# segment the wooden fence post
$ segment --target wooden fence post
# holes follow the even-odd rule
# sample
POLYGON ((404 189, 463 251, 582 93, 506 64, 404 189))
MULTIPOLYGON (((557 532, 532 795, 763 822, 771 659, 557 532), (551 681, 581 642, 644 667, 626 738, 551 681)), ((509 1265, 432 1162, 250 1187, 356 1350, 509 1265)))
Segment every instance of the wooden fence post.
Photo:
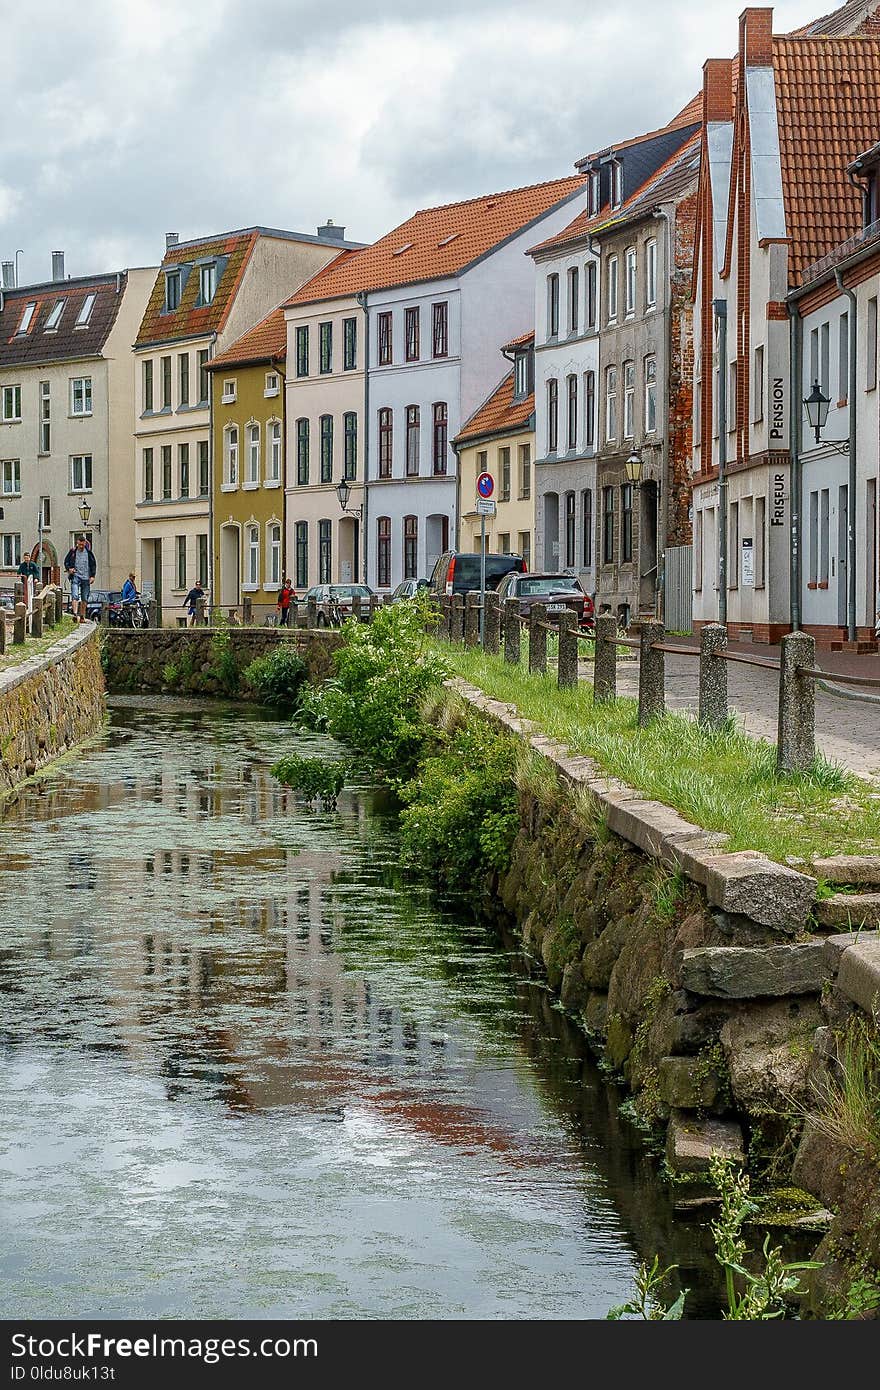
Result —
POLYGON ((15 617, 13 631, 13 644, 20 645, 24 643, 26 639, 27 611, 26 605, 22 602, 18 602, 15 606, 15 617))

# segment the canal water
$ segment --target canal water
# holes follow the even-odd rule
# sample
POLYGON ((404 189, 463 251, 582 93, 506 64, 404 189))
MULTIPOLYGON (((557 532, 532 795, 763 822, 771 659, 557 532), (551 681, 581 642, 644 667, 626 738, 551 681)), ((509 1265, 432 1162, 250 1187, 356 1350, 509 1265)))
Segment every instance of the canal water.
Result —
MULTIPOLYGON (((704 1230, 673 1218, 668 1199, 577 1036, 540 986, 524 977, 516 952, 400 875, 394 824, 368 787, 344 792, 335 811, 310 809, 270 777, 271 762, 295 743, 288 726, 257 712, 206 704, 133 700, 114 703, 107 737, 21 796, 0 819, 0 1306, 5 1317, 599 1318, 629 1295, 637 1262, 658 1253, 692 1289, 714 1282, 704 1230)), ((717 1309, 715 1298, 697 1291, 688 1298, 691 1317, 717 1309)), ((320 738, 299 741, 327 752, 320 738)))

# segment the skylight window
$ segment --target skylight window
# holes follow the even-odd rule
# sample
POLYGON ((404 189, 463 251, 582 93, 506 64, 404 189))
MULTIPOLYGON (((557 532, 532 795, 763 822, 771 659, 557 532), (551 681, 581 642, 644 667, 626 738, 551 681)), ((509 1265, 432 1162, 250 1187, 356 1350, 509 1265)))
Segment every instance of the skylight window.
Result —
POLYGON ((438 249, 449 244, 459 236, 459 232, 453 232, 442 239, 437 243, 438 249))
POLYGON ((22 334, 26 333, 30 326, 36 307, 36 302, 34 301, 27 304, 22 315, 22 318, 17 333, 22 334))
POLYGON ((65 301, 62 299, 56 301, 46 320, 44 327, 45 331, 53 331, 58 328, 64 307, 65 301))
POLYGON ((413 242, 408 242, 392 250, 392 255, 397 256, 402 255, 412 247, 413 242))
POLYGON ((79 327, 86 326, 89 322, 96 297, 95 293, 91 293, 86 296, 81 307, 77 317, 75 327, 79 327))

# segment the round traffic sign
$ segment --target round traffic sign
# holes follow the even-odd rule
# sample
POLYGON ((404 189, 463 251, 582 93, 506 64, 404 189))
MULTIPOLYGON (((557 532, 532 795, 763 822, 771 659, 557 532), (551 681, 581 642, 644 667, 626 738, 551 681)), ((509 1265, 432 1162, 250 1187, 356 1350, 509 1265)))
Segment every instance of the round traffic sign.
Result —
POLYGON ((494 478, 489 472, 483 472, 478 475, 476 486, 479 496, 485 499, 491 498, 494 491, 494 478))

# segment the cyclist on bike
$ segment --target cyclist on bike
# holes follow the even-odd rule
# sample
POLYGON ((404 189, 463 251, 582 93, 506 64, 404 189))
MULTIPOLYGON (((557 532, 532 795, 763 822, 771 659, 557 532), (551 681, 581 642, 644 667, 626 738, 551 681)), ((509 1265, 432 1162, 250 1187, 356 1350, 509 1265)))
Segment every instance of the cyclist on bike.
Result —
POLYGON ((124 584, 121 593, 121 600, 122 604, 135 602, 138 598, 138 593, 135 582, 135 573, 131 572, 124 584))

